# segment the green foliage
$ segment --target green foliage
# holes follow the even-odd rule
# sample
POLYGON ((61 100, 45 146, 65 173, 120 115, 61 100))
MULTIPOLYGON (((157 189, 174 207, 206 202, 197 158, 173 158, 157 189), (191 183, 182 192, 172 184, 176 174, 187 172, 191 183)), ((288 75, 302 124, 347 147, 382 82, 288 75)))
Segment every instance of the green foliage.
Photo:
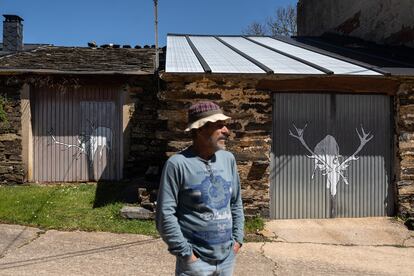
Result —
MULTIPOLYGON (((96 231, 102 231, 118 233, 129 233, 149 235, 154 236, 158 235, 156 230, 154 221, 142 220, 130 220, 122 218, 119 214, 119 210, 122 208, 123 204, 120 200, 120 192, 123 186, 121 182, 114 185, 107 184, 99 186, 87 184, 43 186, 34 185, 0 186, 0 222, 5 223, 18 224, 38 227, 44 229, 96 231)), ((265 221, 259 216, 253 217, 246 217, 245 226, 246 241, 265 241, 265 239, 256 233, 264 229, 265 221)))
POLYGON ((118 201, 111 202, 99 208, 93 208, 96 195, 96 185, 79 184, 81 185, 40 186, 31 185, 17 186, 0 186, 0 222, 7 223, 27 225, 47 229, 72 230, 97 231, 104 231, 118 233, 132 233, 156 236, 157 234, 154 221, 132 220, 128 220, 123 218, 118 214, 123 204, 118 201))
POLYGON ((256 217, 246 217, 245 226, 244 233, 245 231, 245 242, 266 242, 270 240, 259 232, 264 229, 265 225, 265 223, 264 219, 259 216, 254 216, 256 217))
POLYGON ((255 234, 259 231, 263 230, 265 225, 265 221, 260 216, 256 216, 254 217, 246 217, 245 226, 245 233, 248 234, 255 234))
POLYGON ((0 122, 6 122, 6 123, 8 122, 6 110, 5 112, 5 104, 7 103, 7 99, 3 96, 0 96, 0 122))

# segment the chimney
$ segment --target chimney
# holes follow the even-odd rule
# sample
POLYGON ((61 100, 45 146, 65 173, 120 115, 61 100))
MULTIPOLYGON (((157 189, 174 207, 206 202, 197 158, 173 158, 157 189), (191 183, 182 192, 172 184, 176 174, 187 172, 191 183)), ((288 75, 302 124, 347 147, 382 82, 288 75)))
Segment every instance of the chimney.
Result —
POLYGON ((3 15, 5 19, 3 23, 3 51, 12 51, 14 52, 23 50, 23 29, 22 18, 16 15, 3 15))

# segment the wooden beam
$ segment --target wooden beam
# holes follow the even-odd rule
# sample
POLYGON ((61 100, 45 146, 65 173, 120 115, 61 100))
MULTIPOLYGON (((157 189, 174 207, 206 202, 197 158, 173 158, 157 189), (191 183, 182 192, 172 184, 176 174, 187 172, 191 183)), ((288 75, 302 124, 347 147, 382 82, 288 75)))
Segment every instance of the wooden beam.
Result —
POLYGON ((283 92, 294 91, 307 92, 305 91, 313 92, 317 91, 322 92, 334 92, 357 93, 379 93, 391 95, 395 95, 398 90, 400 83, 398 80, 393 79, 358 77, 334 77, 324 78, 306 77, 308 78, 295 79, 275 80, 265 79, 258 81, 256 88, 260 90, 268 90, 272 92, 283 92))

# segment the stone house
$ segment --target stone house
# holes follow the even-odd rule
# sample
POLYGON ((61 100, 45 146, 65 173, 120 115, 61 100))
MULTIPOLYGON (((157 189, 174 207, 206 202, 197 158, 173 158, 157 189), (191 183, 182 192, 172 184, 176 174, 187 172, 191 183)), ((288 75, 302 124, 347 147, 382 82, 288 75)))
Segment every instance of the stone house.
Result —
POLYGON ((0 55, 0 92, 3 115, 0 125, 0 179, 1 183, 46 182, 70 182, 124 179, 145 172, 146 167, 142 163, 147 165, 163 163, 163 148, 155 141, 154 131, 159 128, 156 113, 158 103, 156 99, 157 79, 154 65, 155 53, 154 48, 148 47, 137 49, 126 46, 122 47, 58 47, 50 45, 27 45, 22 43, 22 19, 17 16, 6 15, 4 23, 4 43, 0 55))
POLYGON ((273 41, 269 38, 251 37, 170 35, 167 41, 167 54, 166 71, 160 76, 165 85, 159 96, 163 107, 159 112, 160 119, 168 120, 167 126, 170 131, 159 133, 160 138, 167 139, 170 150, 174 152, 186 146, 181 131, 185 124, 184 107, 195 100, 210 99, 219 102, 234 119, 231 125, 233 138, 228 147, 235 153, 239 165, 246 214, 260 214, 274 218, 334 217, 356 217, 398 214, 406 218, 414 217, 413 136, 412 112, 414 85, 413 25, 414 6, 407 0, 368 1, 300 0, 298 4, 298 36, 291 39, 280 38, 273 41), (319 73, 299 68, 291 59, 316 69, 319 73), (363 68, 351 69, 349 63, 363 68), (284 55, 285 60, 274 55, 284 55))
POLYGON ((412 94, 414 90, 414 63, 410 48, 378 45, 353 38, 333 36, 284 38, 224 36, 168 35, 165 66, 158 77, 153 66, 154 49, 80 48, 45 46, 0 57, 1 93, 6 100, 3 105, 7 113, 7 122, 1 122, 0 180, 10 183, 127 179, 152 171, 158 172, 167 157, 189 145, 191 138, 182 132, 187 122, 185 110, 191 103, 201 100, 214 100, 233 118, 230 127, 233 133, 227 147, 235 154, 239 168, 246 215, 260 214, 272 218, 315 218, 381 216, 399 214, 408 217, 414 215, 412 144, 412 94))
POLYGON ((158 132, 158 138, 168 140, 169 151, 174 152, 186 146, 185 137, 182 132, 186 122, 184 108, 194 101, 209 99, 218 102, 233 119, 230 127, 234 133, 228 147, 235 155, 239 166, 245 210, 250 215, 258 213, 273 218, 315 218, 381 216, 399 214, 413 216, 413 185, 410 179, 410 140, 411 134, 410 95, 413 91, 414 61, 409 48, 382 47, 365 41, 333 37, 299 37, 291 39, 282 38, 229 36, 187 35, 170 34, 167 40, 166 71, 160 75, 165 85, 160 94, 161 107, 158 118, 166 120, 169 131, 158 132))

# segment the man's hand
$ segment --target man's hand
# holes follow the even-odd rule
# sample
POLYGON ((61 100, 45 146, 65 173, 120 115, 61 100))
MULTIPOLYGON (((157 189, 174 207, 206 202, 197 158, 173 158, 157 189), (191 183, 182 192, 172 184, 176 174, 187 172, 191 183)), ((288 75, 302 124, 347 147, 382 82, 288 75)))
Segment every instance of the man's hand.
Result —
POLYGON ((195 255, 193 252, 188 261, 190 263, 194 262, 198 260, 198 257, 196 256, 195 255))
POLYGON ((241 245, 237 242, 236 241, 233 247, 234 253, 237 254, 240 249, 241 245))

